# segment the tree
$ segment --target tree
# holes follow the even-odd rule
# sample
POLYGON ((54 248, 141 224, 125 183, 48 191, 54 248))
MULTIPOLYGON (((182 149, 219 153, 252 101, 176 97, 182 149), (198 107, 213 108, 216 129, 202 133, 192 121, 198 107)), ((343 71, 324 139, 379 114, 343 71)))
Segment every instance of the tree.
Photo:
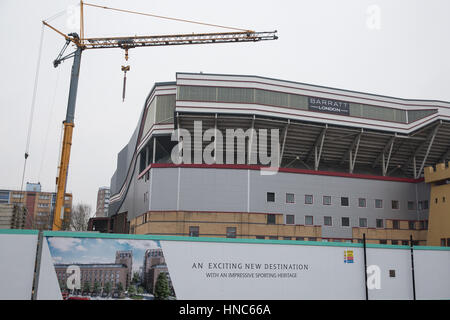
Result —
POLYGON ((104 287, 103 292, 107 294, 108 295, 110 294, 111 290, 112 287, 111 282, 107 282, 104 287))
POLYGON ((136 293, 136 287, 133 285, 131 285, 128 290, 128 292, 130 296, 134 296, 136 293))
POLYGON ((90 292, 90 286, 89 282, 85 281, 83 285, 83 292, 88 292, 86 293, 90 292))
POLYGON ((99 293, 100 289, 100 285, 96 280, 94 283, 93 292, 95 293, 99 293))
POLYGON ((70 222, 70 229, 73 231, 86 231, 88 227, 88 223, 91 216, 91 206, 90 206, 86 204, 80 203, 76 205, 75 205, 72 210, 70 222))
POLYGON ((134 284, 136 284, 140 282, 140 279, 139 272, 134 272, 133 275, 133 277, 131 282, 134 284))
POLYGON ((117 291, 118 289, 119 293, 122 293, 124 290, 122 283, 123 282, 119 282, 117 286, 117 291))
POLYGON ((170 293, 169 283, 166 274, 163 272, 158 275, 158 277, 156 283, 154 292, 154 296, 156 300, 165 300, 169 297, 170 293))
POLYGON ((140 285, 137 289, 137 294, 141 295, 144 294, 144 288, 141 286, 140 285))

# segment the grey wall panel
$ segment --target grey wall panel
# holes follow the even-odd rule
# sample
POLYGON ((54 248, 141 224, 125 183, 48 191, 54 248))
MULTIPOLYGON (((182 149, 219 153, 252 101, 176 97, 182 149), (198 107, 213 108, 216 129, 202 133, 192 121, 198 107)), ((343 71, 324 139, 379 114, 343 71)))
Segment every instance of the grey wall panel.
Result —
MULTIPOLYGON (((418 216, 416 210, 408 210, 407 205, 408 200, 416 201, 416 185, 411 183, 386 181, 303 174, 280 173, 270 176, 263 176, 257 171, 251 171, 250 200, 250 211, 257 212, 278 212, 286 214, 295 214, 296 224, 304 224, 305 215, 313 215, 315 224, 322 224, 324 215, 333 217, 333 226, 341 226, 341 217, 350 217, 350 226, 359 226, 359 218, 368 218, 368 227, 376 227, 376 219, 393 219, 416 220, 418 216), (267 192, 275 192, 275 203, 267 203, 266 198, 267 192), (295 203, 286 203, 286 193, 295 193, 295 203), (398 200, 400 204, 400 210, 392 209, 391 200, 398 200), (341 206, 341 197, 349 197, 349 207, 341 206), (383 208, 379 209, 375 208, 375 199, 383 199, 383 208), (305 204, 305 195, 313 195, 313 204, 305 204), (323 196, 331 196, 331 205, 323 205, 323 196), (366 198, 366 207, 358 207, 358 198, 366 198)), ((345 233, 351 238, 351 229, 344 232, 340 227, 339 234, 345 233)), ((422 184, 420 193, 425 193, 429 187, 422 184)), ((329 228, 325 231, 331 236, 335 232, 334 228, 329 228)))
POLYGON ((113 195, 120 191, 119 190, 117 186, 117 170, 116 170, 111 178, 110 185, 110 189, 111 195, 113 195))
POLYGON ((151 181, 150 196, 150 210, 177 210, 177 204, 178 168, 153 168, 151 171, 151 175, 150 177, 151 181))
POLYGON ((211 169, 202 169, 185 168, 181 170, 180 183, 180 210, 220 211, 228 211, 247 212, 247 170, 211 169))
POLYGON ((116 181, 116 185, 118 190, 119 191, 125 180, 127 174, 128 168, 127 164, 128 162, 127 158, 128 156, 128 145, 126 145, 119 153, 117 159, 116 181))

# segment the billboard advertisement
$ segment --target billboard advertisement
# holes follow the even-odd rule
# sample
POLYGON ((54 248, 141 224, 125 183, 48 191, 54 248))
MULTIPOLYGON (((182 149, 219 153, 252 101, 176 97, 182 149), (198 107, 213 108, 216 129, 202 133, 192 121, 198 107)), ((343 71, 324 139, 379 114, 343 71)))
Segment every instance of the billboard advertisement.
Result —
POLYGON ((331 299, 335 300, 418 299, 450 299, 450 248, 440 247, 380 245, 367 244, 365 250, 363 244, 336 242, 316 242, 285 240, 266 240, 163 236, 64 232, 44 232, 39 239, 37 231, 0 233, 0 299, 77 300, 246 300, 268 300, 331 299))
POLYGON ((93 238, 54 237, 45 237, 40 281, 45 276, 46 280, 39 283, 38 294, 38 299, 103 300, 119 299, 132 300, 175 299, 176 296, 160 241, 154 240, 111 239, 93 238))

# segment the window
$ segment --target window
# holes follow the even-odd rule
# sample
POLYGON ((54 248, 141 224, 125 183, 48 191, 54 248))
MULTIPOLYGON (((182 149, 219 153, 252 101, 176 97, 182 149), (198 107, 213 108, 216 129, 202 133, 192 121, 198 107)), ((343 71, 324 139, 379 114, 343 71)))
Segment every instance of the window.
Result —
POLYGON ((413 201, 408 201, 408 210, 415 210, 415 202, 413 201))
POLYGON ((299 241, 304 241, 304 237, 296 237, 296 240, 299 241))
POLYGON ((341 221, 341 225, 344 227, 346 227, 350 226, 350 221, 349 217, 342 217, 341 221))
POLYGON ((380 242, 378 243, 383 244, 387 244, 387 240, 382 240, 384 239, 378 241, 380 242))
POLYGON ((393 220, 393 229, 400 229, 400 224, 398 220, 393 220))
POLYGON ((359 207, 366 207, 366 199, 364 198, 360 198, 359 197, 358 202, 359 207))
POLYGON ((323 205, 331 205, 331 196, 323 196, 323 205))
POLYGON ((381 199, 375 199, 375 208, 383 208, 383 200, 381 199))
POLYGON ((276 222, 276 218, 275 214, 268 214, 267 217, 267 224, 275 224, 276 222))
POLYGON ((426 201, 423 201, 423 208, 424 210, 428 210, 429 208, 429 204, 428 200, 424 200, 426 201))
POLYGON ((445 247, 446 245, 446 239, 445 238, 441 238, 441 241, 440 246, 445 247))
POLYGON ((409 230, 415 230, 415 222, 413 221, 408 221, 408 226, 409 230))
POLYGON ((229 238, 236 238, 236 227, 227 227, 226 230, 226 237, 229 238))
POLYGON ((376 227, 379 228, 384 228, 384 223, 383 219, 376 219, 376 227))
POLYGON ((308 237, 308 241, 317 241, 316 237, 308 237))
POLYGON ((423 210, 423 201, 418 201, 418 208, 419 210, 423 210))
POLYGON ((264 240, 265 238, 265 236, 256 236, 256 239, 264 240))
POLYGON ((269 240, 278 240, 278 236, 269 236, 269 240))
POLYGON ((349 206, 349 198, 347 197, 341 197, 341 206, 349 206))
POLYGON ((359 227, 366 228, 367 226, 367 218, 359 218, 359 227))
POLYGON ((275 202, 275 193, 271 192, 267 192, 267 202, 275 202))
POLYGON ((192 237, 199 237, 199 226, 190 226, 189 229, 189 236, 192 237))
POLYGON ((389 270, 389 277, 395 278, 396 274, 395 270, 389 270))
POLYGON ((313 204, 313 196, 311 195, 305 195, 305 204, 313 204))
POLYGON ((392 209, 399 209, 399 201, 397 200, 392 200, 392 209))
POLYGON ((283 240, 292 240, 292 238, 290 237, 283 237, 283 240))
POLYGON ((295 224, 295 216, 293 215, 286 215, 286 224, 295 224))
POLYGON ((8 203, 9 201, 9 192, 7 191, 3 191, 1 192, 0 193, 0 203, 8 203))
POLYGON ((313 225, 313 216, 307 216, 309 215, 305 216, 305 225, 313 225))
POLYGON ((398 245, 398 240, 391 240, 391 244, 394 245, 398 245))
POLYGON ((293 193, 286 193, 286 203, 295 203, 295 197, 293 193))
POLYGON ((325 216, 324 219, 324 225, 327 226, 332 226, 332 217, 330 216, 325 216))

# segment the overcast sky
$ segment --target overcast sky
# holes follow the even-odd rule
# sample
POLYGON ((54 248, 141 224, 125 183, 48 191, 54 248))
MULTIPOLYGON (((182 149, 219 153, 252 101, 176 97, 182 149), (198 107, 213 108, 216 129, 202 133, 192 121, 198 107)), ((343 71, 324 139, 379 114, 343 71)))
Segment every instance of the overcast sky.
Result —
MULTIPOLYGON (((146 97, 154 82, 175 81, 175 72, 194 72, 255 75, 404 98, 431 99, 450 101, 450 1, 446 0, 396 0, 376 1, 354 0, 279 1, 205 0, 175 1, 165 0, 145 1, 141 0, 115 1, 91 0, 95 4, 260 31, 278 30, 279 40, 256 43, 137 48, 129 51, 131 71, 127 74, 127 95, 124 104, 121 99, 123 75, 120 66, 125 64, 123 50, 113 49, 87 50, 83 52, 75 118, 75 125, 67 190, 73 193, 74 203, 82 202, 91 205, 94 213, 98 187, 108 185, 117 163, 117 154, 128 141, 135 128, 146 97)), ((20 189, 35 75, 43 20, 62 13, 49 23, 66 33, 78 31, 78 0, 61 0, 0 0, 1 73, 0 84, 0 189, 20 189)), ((41 182, 44 191, 55 191, 62 123, 65 117, 72 60, 66 61, 55 69, 52 64, 64 43, 64 38, 47 28, 44 33, 39 79, 25 182, 41 182)), ((202 32, 220 32, 226 30, 121 13, 85 6, 85 37, 144 35, 202 32)))

